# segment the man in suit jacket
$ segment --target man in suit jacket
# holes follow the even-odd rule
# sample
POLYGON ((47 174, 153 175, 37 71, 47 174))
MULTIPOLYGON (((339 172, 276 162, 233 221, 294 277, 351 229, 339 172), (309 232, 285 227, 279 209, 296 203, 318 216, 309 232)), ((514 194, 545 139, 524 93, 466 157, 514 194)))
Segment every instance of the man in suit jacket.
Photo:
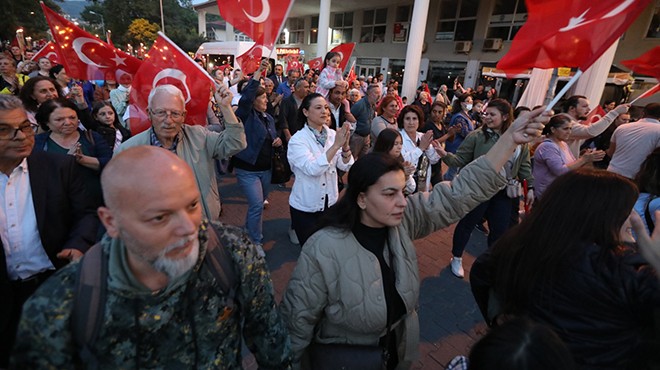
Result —
POLYGON ((283 139, 286 142, 299 130, 303 127, 304 122, 298 122, 297 114, 302 101, 309 94, 309 83, 304 79, 300 79, 294 83, 295 89, 293 94, 283 99, 280 108, 280 112, 276 126, 278 133, 283 139))
POLYGON ((331 114, 331 123, 330 128, 335 130, 340 127, 346 122, 349 122, 354 125, 356 121, 350 110, 350 104, 346 98, 347 94, 348 84, 346 81, 337 81, 337 82, 334 88, 330 89, 327 98, 328 104, 331 114))
POLYGON ((277 64, 274 68, 274 73, 269 76, 268 78, 273 81, 274 85, 274 91, 276 91, 280 83, 286 82, 285 81, 286 77, 284 76, 283 71, 283 67, 281 64, 277 64))
POLYGON ((55 270, 80 257, 95 241, 99 226, 98 218, 87 194, 74 157, 43 152, 31 153, 34 145, 34 131, 20 100, 12 96, 0 96, 0 241, 3 247, 0 251, 0 296, 4 302, 0 305, 0 369, 7 366, 23 303, 55 270))

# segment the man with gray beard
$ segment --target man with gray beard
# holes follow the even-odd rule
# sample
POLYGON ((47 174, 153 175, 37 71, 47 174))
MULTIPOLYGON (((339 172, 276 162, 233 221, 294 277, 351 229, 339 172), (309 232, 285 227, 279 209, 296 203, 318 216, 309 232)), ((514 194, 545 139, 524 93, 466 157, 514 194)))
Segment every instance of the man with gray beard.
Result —
POLYGON ((101 177, 106 206, 99 208, 98 213, 107 231, 103 239, 83 257, 82 262, 70 265, 48 279, 26 304, 11 362, 13 368, 158 368, 205 369, 209 368, 240 369, 242 336, 261 368, 274 369, 288 368, 290 360, 290 342, 286 329, 276 308, 272 285, 262 251, 253 245, 240 229, 203 219, 199 191, 192 171, 186 162, 167 150, 152 146, 139 146, 122 151, 108 163, 101 177), (86 296, 77 279, 85 280, 90 269, 90 261, 95 261, 96 270, 106 272, 101 280, 102 299, 96 308, 90 303, 85 307, 99 315, 97 335, 80 344, 79 320, 80 302, 86 296), (235 280, 226 294, 223 285, 224 280, 235 280))

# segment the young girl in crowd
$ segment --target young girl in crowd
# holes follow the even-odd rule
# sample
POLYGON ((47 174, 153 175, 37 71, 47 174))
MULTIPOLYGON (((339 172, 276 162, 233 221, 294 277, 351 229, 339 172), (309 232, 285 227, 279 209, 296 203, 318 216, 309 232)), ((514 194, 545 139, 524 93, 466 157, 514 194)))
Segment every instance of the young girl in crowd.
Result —
POLYGON ((326 97, 330 89, 334 88, 336 81, 342 80, 342 72, 339 66, 341 62, 341 55, 336 52, 328 52, 325 57, 324 62, 323 69, 319 77, 316 89, 316 93, 320 94, 324 97, 326 97))

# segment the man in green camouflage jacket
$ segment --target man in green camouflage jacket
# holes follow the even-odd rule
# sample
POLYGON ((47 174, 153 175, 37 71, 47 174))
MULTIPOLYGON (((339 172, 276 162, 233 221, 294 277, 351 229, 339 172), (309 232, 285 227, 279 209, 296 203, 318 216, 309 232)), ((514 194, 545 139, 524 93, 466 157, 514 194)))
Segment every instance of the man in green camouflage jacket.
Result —
MULTIPOLYGON (((143 146, 129 149, 113 158, 101 175, 106 206, 99 209, 98 213, 108 232, 101 243, 108 262, 107 293, 102 323, 91 351, 100 368, 241 369, 241 338, 243 337, 261 369, 280 369, 290 367, 290 339, 275 304, 272 285, 261 250, 256 248, 239 229, 220 224, 212 225, 231 256, 238 284, 232 308, 210 272, 203 264, 209 244, 209 224, 202 220, 200 197, 192 172, 187 164, 173 154, 161 148, 143 146)), ((74 294, 81 263, 75 263, 63 269, 43 284, 25 305, 19 329, 18 339, 11 358, 11 367, 37 369, 72 369, 81 365, 89 366, 81 360, 72 329, 74 294)))

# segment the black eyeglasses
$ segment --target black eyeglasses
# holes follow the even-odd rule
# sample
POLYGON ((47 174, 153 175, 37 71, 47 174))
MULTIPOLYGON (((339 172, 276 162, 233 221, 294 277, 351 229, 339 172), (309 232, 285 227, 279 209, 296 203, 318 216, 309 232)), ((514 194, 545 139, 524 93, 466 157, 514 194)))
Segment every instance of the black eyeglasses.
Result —
POLYGON ((19 131, 23 133, 27 137, 34 136, 38 126, 30 123, 21 125, 17 128, 12 127, 11 125, 7 124, 0 123, 0 139, 7 140, 11 140, 15 139, 19 131))

